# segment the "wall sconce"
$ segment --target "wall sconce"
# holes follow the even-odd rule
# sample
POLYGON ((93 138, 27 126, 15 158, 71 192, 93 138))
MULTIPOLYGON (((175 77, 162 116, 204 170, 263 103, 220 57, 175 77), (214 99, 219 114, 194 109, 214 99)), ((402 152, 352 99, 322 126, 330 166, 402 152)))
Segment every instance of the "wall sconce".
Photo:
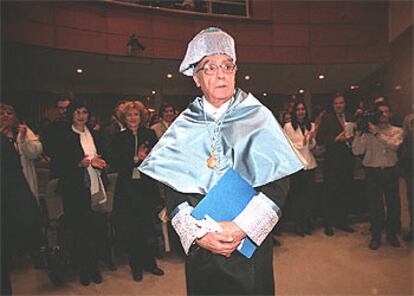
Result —
POLYGON ((140 42, 135 34, 132 34, 128 43, 127 44, 129 56, 136 56, 138 52, 138 50, 142 50, 143 51, 145 50, 145 46, 140 42))

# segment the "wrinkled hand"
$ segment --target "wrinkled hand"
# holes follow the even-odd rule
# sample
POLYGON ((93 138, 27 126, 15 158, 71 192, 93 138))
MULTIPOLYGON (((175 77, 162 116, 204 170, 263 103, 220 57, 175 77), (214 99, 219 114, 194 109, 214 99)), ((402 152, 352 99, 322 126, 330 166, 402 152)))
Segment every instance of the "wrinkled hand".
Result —
POLYGON ((227 233, 236 241, 237 241, 241 242, 246 236, 246 234, 238 225, 231 221, 225 221, 223 222, 219 222, 219 224, 223 230, 222 233, 227 233))
POLYGON ((212 252, 213 253, 222 255, 226 257, 230 257, 233 251, 237 248, 240 243, 241 242, 236 240, 226 232, 222 232, 208 232, 206 235, 199 239, 196 239, 196 243, 201 247, 212 252))
POLYGON ((93 158, 92 158, 91 162, 90 162, 93 167, 98 169, 102 169, 106 167, 107 166, 106 161, 101 158, 101 155, 98 155, 93 158))
POLYGON ((91 162, 88 157, 88 155, 87 155, 80 161, 79 165, 80 167, 84 167, 84 168, 88 167, 91 163, 91 162))

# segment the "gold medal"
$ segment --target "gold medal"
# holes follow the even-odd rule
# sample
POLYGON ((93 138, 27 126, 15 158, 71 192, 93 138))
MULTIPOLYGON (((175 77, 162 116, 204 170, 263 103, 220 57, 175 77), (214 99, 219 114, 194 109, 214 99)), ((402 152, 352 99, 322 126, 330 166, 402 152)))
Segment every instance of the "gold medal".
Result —
POLYGON ((214 153, 211 153, 211 155, 208 160, 207 162, 207 166, 211 169, 215 167, 216 165, 216 156, 215 158, 214 153))

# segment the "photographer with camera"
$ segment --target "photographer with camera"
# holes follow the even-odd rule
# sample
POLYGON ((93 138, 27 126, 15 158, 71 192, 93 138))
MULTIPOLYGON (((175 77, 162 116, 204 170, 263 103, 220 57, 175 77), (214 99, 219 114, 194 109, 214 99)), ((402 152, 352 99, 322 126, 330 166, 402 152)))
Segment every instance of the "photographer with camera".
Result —
POLYGON ((403 129, 389 124, 392 114, 390 105, 386 103, 381 103, 376 105, 376 109, 377 113, 373 112, 361 118, 357 123, 357 129, 354 140, 352 144, 352 150, 355 155, 364 155, 362 161, 366 174, 366 182, 370 213, 372 238, 369 247, 372 250, 376 250, 380 247, 381 241, 381 233, 384 222, 385 211, 384 207, 383 196, 385 197, 385 204, 387 208, 386 227, 387 239, 391 246, 396 247, 401 246, 397 236, 400 225, 401 206, 400 204, 398 176, 396 166, 398 160, 397 151, 403 140, 403 129))

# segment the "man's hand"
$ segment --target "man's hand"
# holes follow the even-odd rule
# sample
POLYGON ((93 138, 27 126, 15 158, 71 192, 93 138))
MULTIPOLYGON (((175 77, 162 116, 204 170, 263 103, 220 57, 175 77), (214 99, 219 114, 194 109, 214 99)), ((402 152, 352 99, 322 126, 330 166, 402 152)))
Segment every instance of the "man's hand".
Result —
POLYGON ((379 132, 378 131, 377 125, 376 127, 373 123, 369 122, 368 125, 368 130, 371 134, 375 135, 379 132))
POLYGON ((232 236, 235 241, 239 241, 239 242, 246 237, 246 234, 238 225, 231 221, 222 221, 224 222, 219 222, 219 224, 223 230, 222 233, 227 233, 231 236, 232 236))
POLYGON ((241 241, 236 240, 226 232, 222 232, 208 232, 206 235, 199 239, 196 239, 196 243, 201 247, 214 253, 222 255, 226 257, 230 257, 233 251, 237 248, 241 241))

